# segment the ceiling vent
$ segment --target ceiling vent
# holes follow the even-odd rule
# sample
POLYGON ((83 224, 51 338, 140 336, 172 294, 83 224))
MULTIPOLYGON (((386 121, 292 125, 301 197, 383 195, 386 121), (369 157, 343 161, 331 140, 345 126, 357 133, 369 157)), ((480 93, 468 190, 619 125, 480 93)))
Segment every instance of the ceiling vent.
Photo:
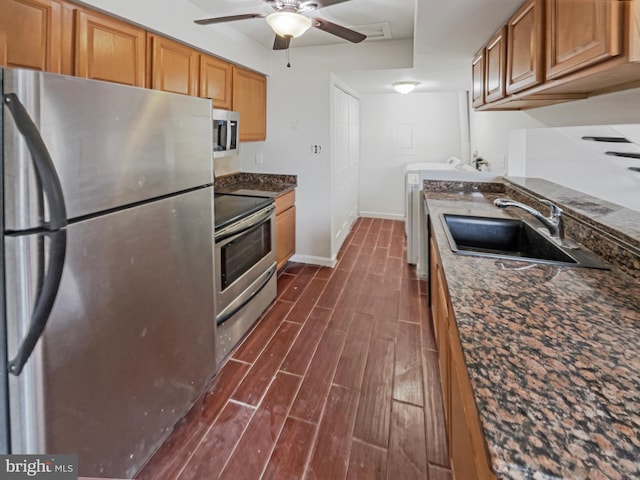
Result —
POLYGON ((350 28, 367 36, 367 40, 387 40, 392 39, 390 23, 388 22, 384 22, 364 25, 352 26, 350 28))

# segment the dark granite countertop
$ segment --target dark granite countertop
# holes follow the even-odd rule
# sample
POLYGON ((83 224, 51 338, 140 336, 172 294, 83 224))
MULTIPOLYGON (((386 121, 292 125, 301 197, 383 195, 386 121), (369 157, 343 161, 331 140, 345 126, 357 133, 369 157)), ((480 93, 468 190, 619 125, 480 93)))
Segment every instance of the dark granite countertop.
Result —
MULTIPOLYGON (((457 255, 450 250, 439 214, 448 213, 527 218, 519 209, 500 210, 493 206, 492 200, 506 194, 497 189, 473 188, 453 193, 434 184, 432 191, 426 193, 435 237, 441 257, 468 370, 495 473, 499 479, 640 479, 640 294, 640 280, 614 265, 611 270, 597 270, 457 255)), ((549 194, 549 183, 521 182, 524 188, 549 194)), ((567 203, 585 203, 586 197, 572 199, 566 190, 561 189, 567 203)), ((633 224, 622 233, 633 237, 633 224)), ((621 225, 626 225, 625 218, 616 218, 621 225)))
POLYGON ((297 175, 283 175, 239 172, 215 178, 214 187, 216 193, 223 193, 239 195, 271 197, 278 197, 287 193, 293 190, 297 187, 297 175))

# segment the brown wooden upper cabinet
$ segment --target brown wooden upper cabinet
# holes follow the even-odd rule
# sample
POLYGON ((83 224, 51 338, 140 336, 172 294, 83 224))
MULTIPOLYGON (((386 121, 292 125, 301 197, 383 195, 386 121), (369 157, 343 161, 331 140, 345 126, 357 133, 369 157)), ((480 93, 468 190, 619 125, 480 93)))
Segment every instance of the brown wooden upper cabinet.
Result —
POLYGON ((494 35, 485 46, 485 66, 486 70, 485 83, 485 101, 488 103, 502 98, 506 95, 505 82, 506 54, 506 41, 507 29, 504 27, 494 35))
POLYGON ((199 96, 212 99, 214 108, 226 109, 229 110, 232 106, 232 65, 224 61, 205 54, 200 54, 200 71, 199 96))
POLYGON ((197 96, 198 88, 199 52, 180 43, 152 33, 148 33, 149 53, 148 65, 150 82, 149 88, 188 95, 197 96))
MULTIPOLYGON (((506 25, 506 49, 505 96, 501 98, 499 92, 498 62, 501 37, 494 37, 485 47, 485 104, 480 103, 474 94, 474 107, 483 110, 526 109, 586 98, 591 96, 640 86, 640 0, 526 0, 506 25)), ((476 72, 479 68, 476 55, 473 60, 474 85, 476 81, 476 72)))
MULTIPOLYGON (((63 21, 71 22, 71 17, 64 15, 65 11, 63 3, 56 0, 0 0, 0 65, 15 68, 27 68, 58 73, 71 73, 63 70, 63 31, 71 30, 71 23, 63 26, 63 21)), ((70 44, 66 51, 70 53, 70 44)))
POLYGON ((239 137, 240 141, 261 141, 266 139, 266 77, 257 73, 238 67, 233 66, 233 96, 232 109, 236 111, 240 112, 240 133, 239 137))
POLYGON ((506 94, 512 94, 544 82, 544 70, 542 41, 544 37, 543 26, 543 16, 544 0, 527 0, 522 6, 511 18, 507 24, 507 60, 506 83, 506 94))
POLYGON ((484 92, 485 76, 485 51, 484 47, 473 57, 472 64, 472 106, 477 107, 483 105, 485 102, 484 92))
POLYGON ((621 54, 622 28, 621 15, 622 1, 616 0, 548 0, 546 19, 547 24, 546 29, 546 76, 547 80, 554 79, 621 54))
POLYGON ((75 75, 89 79, 100 80, 141 87, 145 87, 145 30, 97 12, 81 9, 77 9, 76 14, 76 42, 75 75))

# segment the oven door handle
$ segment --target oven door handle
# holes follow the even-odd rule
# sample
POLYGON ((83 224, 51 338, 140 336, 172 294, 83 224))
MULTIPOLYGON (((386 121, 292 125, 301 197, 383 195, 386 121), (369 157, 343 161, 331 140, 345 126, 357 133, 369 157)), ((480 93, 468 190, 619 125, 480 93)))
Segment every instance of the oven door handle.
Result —
POLYGON ((241 294, 222 311, 216 318, 216 324, 220 326, 234 315, 252 300, 255 296, 259 294, 272 278, 277 269, 277 265, 274 263, 269 269, 262 273, 250 287, 241 294))
POLYGON ((225 228, 218 232, 216 232, 214 236, 216 245, 224 240, 228 240, 227 244, 232 241, 243 233, 256 227, 268 221, 272 213, 275 209, 275 205, 270 205, 270 206, 225 228))

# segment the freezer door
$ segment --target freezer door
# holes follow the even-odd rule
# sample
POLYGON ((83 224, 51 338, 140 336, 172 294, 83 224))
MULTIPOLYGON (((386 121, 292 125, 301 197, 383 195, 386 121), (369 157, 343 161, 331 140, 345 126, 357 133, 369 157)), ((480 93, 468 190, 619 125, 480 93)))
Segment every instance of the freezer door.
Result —
MULTIPOLYGON (((15 94, 39 130, 57 171, 65 199, 68 218, 73 219, 213 182, 211 100, 29 70, 3 70, 4 94, 15 94)), ((38 227, 48 219, 47 207, 39 195, 28 146, 20 133, 8 108, 4 105, 4 152, 5 230, 15 231, 38 227)))
MULTIPOLYGON (((79 475, 94 477, 131 478, 157 448, 203 390, 215 371, 215 330, 213 260, 213 190, 209 187, 75 223, 66 226, 68 247, 59 291, 43 335, 21 375, 9 379, 11 417, 12 451, 16 453, 77 453, 79 457, 79 475)), ((28 327, 29 316, 46 260, 48 239, 35 235, 7 235, 5 239, 8 344, 9 356, 13 356, 28 327)))

